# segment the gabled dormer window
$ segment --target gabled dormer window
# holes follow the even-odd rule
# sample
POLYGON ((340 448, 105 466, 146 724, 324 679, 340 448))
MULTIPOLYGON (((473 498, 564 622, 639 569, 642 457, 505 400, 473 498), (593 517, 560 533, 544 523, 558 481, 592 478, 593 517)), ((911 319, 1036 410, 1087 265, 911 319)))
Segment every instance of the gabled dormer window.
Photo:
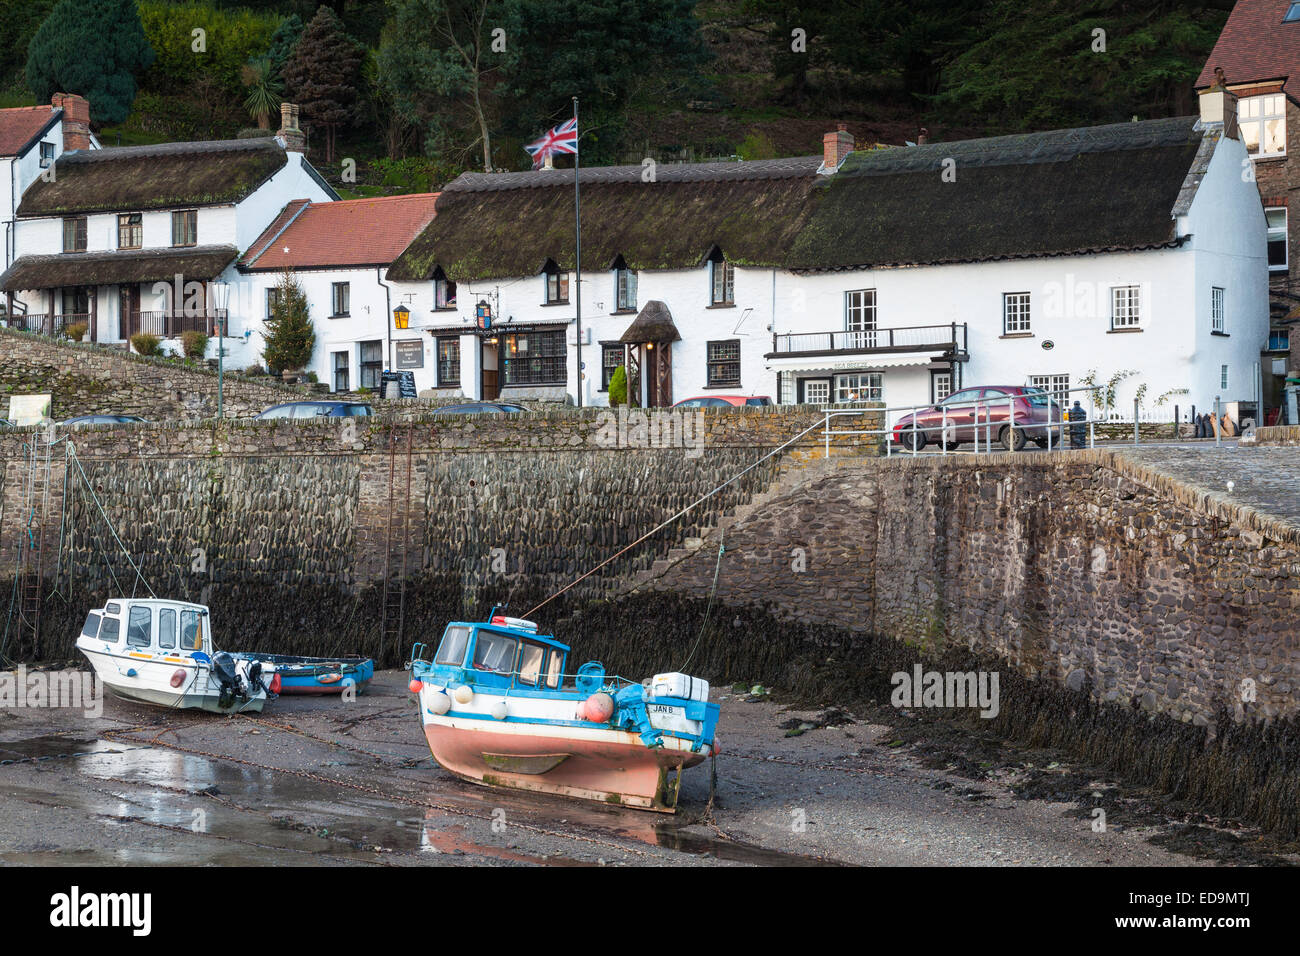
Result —
POLYGON ((625 262, 620 255, 614 266, 614 275, 615 307, 616 311, 637 311, 637 273, 628 268, 625 262))
POLYGON ((569 300, 569 273, 560 270, 556 263, 548 261, 545 270, 545 304, 549 305, 560 304, 567 304, 569 300))
POLYGON ((434 274, 434 297, 435 309, 444 310, 452 310, 456 309, 457 295, 456 283, 448 279, 439 267, 434 274))
POLYGON ((711 305, 715 306, 734 305, 734 266, 729 262, 718 252, 715 258, 710 261, 711 292, 710 299, 711 305))

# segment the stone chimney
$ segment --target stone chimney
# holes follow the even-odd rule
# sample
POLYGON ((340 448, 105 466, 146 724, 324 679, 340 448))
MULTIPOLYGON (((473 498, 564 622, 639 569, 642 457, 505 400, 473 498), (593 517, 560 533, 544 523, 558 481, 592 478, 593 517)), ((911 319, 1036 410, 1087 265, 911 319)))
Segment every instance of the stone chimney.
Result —
POLYGON ((853 151, 854 139, 851 133, 847 132, 846 124, 838 123, 836 131, 824 133, 823 142, 823 170, 829 172, 834 171, 848 154, 853 151))
POLYGON ((287 151, 306 153, 306 138, 299 125, 299 106, 284 101, 281 105, 281 126, 276 135, 287 151))
POLYGON ((1225 138, 1239 139, 1239 132, 1237 110, 1237 97, 1226 88, 1226 82, 1222 68, 1216 68, 1214 72, 1215 78, 1214 83, 1199 94, 1200 117, 1203 123, 1222 124, 1225 138))
POLYGON ((63 144, 64 151, 85 150, 90 149, 90 113, 88 101, 80 95, 63 93, 55 93, 52 98, 51 105, 62 110, 63 144))

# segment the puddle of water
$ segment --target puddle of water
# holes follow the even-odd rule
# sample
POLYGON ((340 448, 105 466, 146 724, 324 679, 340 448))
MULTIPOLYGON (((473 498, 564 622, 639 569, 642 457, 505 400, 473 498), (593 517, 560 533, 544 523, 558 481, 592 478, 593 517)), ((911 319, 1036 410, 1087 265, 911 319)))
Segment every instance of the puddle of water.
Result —
POLYGON ((120 751, 126 746, 101 739, 50 735, 8 741, 0 741, 0 760, 15 760, 48 757, 66 757, 76 754, 120 751))

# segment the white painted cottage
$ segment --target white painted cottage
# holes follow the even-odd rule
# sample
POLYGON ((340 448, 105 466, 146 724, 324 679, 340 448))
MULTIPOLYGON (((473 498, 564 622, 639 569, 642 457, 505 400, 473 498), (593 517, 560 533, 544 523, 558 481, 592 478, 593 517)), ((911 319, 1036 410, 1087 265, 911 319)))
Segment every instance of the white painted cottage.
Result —
MULTIPOLYGON (((11 324, 52 333, 83 322, 92 341, 122 343, 138 332, 151 332, 178 350, 180 333, 192 329, 214 335, 219 310, 212 284, 218 279, 231 283, 230 314, 241 315, 235 261, 292 199, 326 202, 339 197, 307 161, 295 106, 284 104, 284 124, 276 137, 168 144, 67 152, 56 158, 49 176, 37 176, 23 193, 16 212, 16 257, 0 277, 11 324)), ((227 325, 226 351, 237 361, 253 331, 232 320, 227 325)))
POLYGON ((251 344, 260 353, 266 326, 284 272, 289 269, 306 295, 316 338, 313 357, 307 368, 335 391, 379 388, 384 369, 410 370, 421 388, 432 384, 435 341, 429 336, 399 328, 393 312, 406 303, 384 278, 389 265, 434 218, 435 193, 324 202, 290 201, 238 261, 240 314, 232 319, 253 333, 251 344))
POLYGON ((17 255, 15 248, 17 211, 20 199, 25 189, 42 174, 48 175, 56 160, 65 151, 99 149, 99 143, 89 128, 89 104, 83 97, 72 94, 56 93, 48 106, 21 107, 0 109, 0 187, 4 196, 4 267, 8 267, 17 255))
POLYGON ((440 394, 607 403, 608 377, 624 361, 636 369, 641 402, 652 407, 700 395, 767 395, 782 403, 881 400, 893 407, 930 403, 961 387, 1004 384, 1076 385, 1090 374, 1099 383, 1120 375, 1119 407, 1141 393, 1147 406, 1257 400, 1260 351, 1268 336, 1268 272, 1263 211, 1228 98, 1203 104, 1207 115, 901 148, 856 151, 847 132, 827 133, 822 156, 754 162, 621 167, 582 168, 582 335, 577 338, 572 170, 463 175, 442 190, 435 219, 387 273, 412 310, 411 328, 432 339, 438 357, 430 387, 440 394))

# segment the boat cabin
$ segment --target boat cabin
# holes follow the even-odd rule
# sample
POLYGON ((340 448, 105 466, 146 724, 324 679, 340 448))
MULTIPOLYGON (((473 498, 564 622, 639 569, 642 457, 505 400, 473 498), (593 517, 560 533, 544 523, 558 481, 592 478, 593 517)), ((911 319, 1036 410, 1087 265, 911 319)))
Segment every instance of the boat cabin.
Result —
POLYGON ((433 673, 487 687, 545 690, 560 690, 569 648, 552 637, 538 634, 536 623, 494 615, 488 623, 450 622, 434 657, 433 673))
POLYGON ((81 636, 114 646, 127 653, 137 655, 152 654, 191 656, 212 654, 208 607, 187 602, 156 599, 120 599, 107 602, 104 607, 90 612, 82 629, 81 636))

